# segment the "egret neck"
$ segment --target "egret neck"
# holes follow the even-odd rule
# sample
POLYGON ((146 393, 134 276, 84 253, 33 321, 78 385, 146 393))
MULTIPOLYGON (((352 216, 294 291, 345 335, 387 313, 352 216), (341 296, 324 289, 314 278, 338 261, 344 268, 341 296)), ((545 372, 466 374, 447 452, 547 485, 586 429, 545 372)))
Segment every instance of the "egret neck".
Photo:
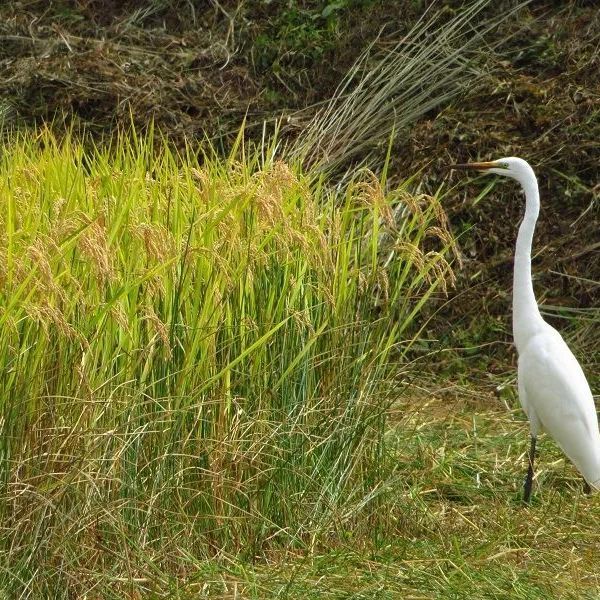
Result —
POLYGON ((526 203, 525 215, 520 225, 517 238, 514 262, 513 291, 513 337, 518 351, 525 347, 528 340, 543 327, 544 323, 538 308, 533 288, 531 270, 531 251, 534 231, 539 212, 540 206, 538 185, 535 178, 529 178, 520 182, 525 193, 526 203))

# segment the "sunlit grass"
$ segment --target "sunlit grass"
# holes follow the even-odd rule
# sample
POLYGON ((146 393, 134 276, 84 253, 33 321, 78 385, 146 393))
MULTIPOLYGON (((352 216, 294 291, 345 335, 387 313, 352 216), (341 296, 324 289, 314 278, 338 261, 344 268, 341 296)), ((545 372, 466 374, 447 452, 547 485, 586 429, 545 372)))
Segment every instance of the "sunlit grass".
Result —
POLYGON ((388 523, 385 456, 388 407, 399 394, 405 354, 422 326, 420 311, 432 294, 442 293, 453 279, 449 261, 453 243, 437 198, 413 195, 401 187, 389 191, 368 171, 337 192, 274 157, 274 146, 251 150, 239 140, 229 158, 219 159, 209 149, 180 156, 148 139, 123 138, 107 150, 85 148, 70 138, 61 142, 44 133, 18 139, 4 148, 0 165, 0 229, 1 451, 2 579, 5 588, 40 597, 82 596, 99 585, 120 594, 148 591, 181 576, 204 560, 234 555, 250 561, 271 552, 311 551, 352 535, 374 535, 388 523))

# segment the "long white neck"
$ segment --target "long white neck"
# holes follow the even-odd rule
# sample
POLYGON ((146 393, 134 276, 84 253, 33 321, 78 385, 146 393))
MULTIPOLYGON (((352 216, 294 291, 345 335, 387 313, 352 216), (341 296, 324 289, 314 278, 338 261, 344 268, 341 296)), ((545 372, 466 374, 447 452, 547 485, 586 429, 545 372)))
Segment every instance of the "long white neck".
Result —
POLYGON ((522 183, 526 198, 526 208, 524 217, 519 229, 517 238, 514 265, 513 292, 513 336, 518 351, 524 347, 530 337, 540 330, 544 323, 538 308, 533 288, 531 272, 531 252, 533 235, 540 208, 538 185, 532 172, 532 177, 522 183))

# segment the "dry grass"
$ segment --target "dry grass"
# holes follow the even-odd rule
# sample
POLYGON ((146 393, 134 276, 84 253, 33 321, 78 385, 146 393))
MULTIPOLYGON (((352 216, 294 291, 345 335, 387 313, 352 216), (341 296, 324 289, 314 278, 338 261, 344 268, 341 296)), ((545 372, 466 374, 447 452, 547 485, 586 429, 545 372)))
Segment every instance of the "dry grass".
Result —
MULTIPOLYGON (((448 163, 521 155, 534 166, 540 185, 542 209, 534 243, 534 278, 539 300, 552 324, 576 337, 595 389, 598 367, 597 335, 579 319, 579 325, 571 328, 566 317, 593 312, 599 300, 600 263, 597 259, 597 225, 600 206, 598 188, 600 169, 597 158, 600 135, 600 108, 595 98, 600 97, 600 14, 591 4, 579 2, 555 3, 533 2, 520 12, 518 32, 509 21, 491 36, 492 42, 511 32, 513 36, 486 57, 487 74, 478 93, 448 107, 433 118, 422 120, 412 129, 408 151, 395 157, 398 170, 422 167, 421 186, 437 189, 442 179, 456 187, 444 203, 466 259, 463 269, 459 273, 460 300, 449 304, 437 328, 445 346, 488 344, 503 340, 508 348, 511 333, 503 316, 509 313, 514 239, 525 206, 517 186, 504 181, 495 186, 489 178, 475 180, 447 176, 448 163), (460 339, 442 336, 448 320, 454 323, 460 339)), ((507 355, 499 344, 490 348, 490 362, 506 362, 507 355)))
POLYGON ((490 17, 486 10, 490 0, 474 0, 456 12, 440 10, 425 11, 406 35, 374 59, 370 57, 375 43, 369 46, 357 59, 333 95, 302 130, 291 151, 294 156, 299 156, 315 170, 335 171, 354 162, 369 165, 380 164, 386 144, 399 132, 405 133, 407 126, 429 112, 448 103, 469 89, 475 90, 485 74, 480 65, 481 47, 486 46, 488 51, 493 51, 494 45, 487 40, 488 33, 519 11, 523 4, 490 17))
POLYGON ((526 465, 528 429, 519 409, 510 409, 493 394, 466 386, 425 391, 431 380, 420 381, 424 394, 397 402, 391 410, 395 426, 387 433, 387 452, 383 460, 394 464, 387 480, 372 490, 371 522, 373 526, 368 537, 349 527, 334 542, 324 542, 309 550, 272 551, 252 565, 240 564, 236 557, 224 554, 217 560, 198 563, 178 582, 177 597, 190 598, 202 593, 208 597, 235 598, 407 598, 422 599, 471 597, 485 599, 595 598, 600 590, 600 579, 597 572, 599 498, 583 495, 581 478, 549 439, 542 439, 533 505, 524 508, 519 498, 526 465), (375 516, 382 497, 387 501, 384 527, 375 516))

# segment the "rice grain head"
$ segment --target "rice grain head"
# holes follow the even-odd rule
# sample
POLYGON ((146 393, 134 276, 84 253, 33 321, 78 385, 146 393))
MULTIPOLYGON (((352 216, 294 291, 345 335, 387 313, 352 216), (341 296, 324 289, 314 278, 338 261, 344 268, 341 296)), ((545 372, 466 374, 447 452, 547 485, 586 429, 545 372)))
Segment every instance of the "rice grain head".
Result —
POLYGON ((106 228, 105 228, 103 216, 100 216, 89 222, 88 225, 81 233, 78 240, 78 247, 83 255, 89 260, 100 283, 105 284, 115 280, 115 271, 113 265, 113 259, 108 245, 106 228))

